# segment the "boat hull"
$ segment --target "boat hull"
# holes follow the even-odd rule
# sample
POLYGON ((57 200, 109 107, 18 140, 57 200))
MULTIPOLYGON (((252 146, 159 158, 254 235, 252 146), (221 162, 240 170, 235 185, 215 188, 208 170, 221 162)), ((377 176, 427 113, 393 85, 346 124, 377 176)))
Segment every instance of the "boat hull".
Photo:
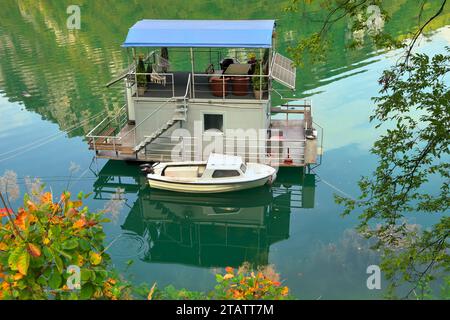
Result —
POLYGON ((174 191, 176 192, 193 193, 220 193, 237 191, 254 188, 260 187, 266 184, 271 180, 271 175, 258 180, 242 182, 230 183, 212 184, 190 183, 177 182, 169 181, 164 181, 156 179, 149 178, 149 184, 151 188, 174 191))

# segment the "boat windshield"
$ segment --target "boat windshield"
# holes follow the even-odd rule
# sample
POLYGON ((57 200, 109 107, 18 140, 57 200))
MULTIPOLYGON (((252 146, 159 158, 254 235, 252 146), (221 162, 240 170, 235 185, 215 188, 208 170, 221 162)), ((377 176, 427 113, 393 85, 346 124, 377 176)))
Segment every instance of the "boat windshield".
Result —
POLYGON ((240 168, 243 174, 245 174, 247 168, 245 164, 243 163, 240 168))
POLYGON ((236 170, 215 170, 213 174, 212 175, 213 178, 220 178, 233 177, 240 176, 239 172, 236 170))

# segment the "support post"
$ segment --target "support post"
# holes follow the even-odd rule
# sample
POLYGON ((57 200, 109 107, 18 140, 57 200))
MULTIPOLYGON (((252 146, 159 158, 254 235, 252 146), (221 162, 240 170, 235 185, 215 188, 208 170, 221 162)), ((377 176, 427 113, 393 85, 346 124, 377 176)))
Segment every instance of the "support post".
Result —
POLYGON ((195 75, 194 77, 195 72, 194 63, 195 65, 194 58, 194 54, 192 46, 190 49, 191 63, 192 80, 193 96, 194 100, 195 98, 195 75))

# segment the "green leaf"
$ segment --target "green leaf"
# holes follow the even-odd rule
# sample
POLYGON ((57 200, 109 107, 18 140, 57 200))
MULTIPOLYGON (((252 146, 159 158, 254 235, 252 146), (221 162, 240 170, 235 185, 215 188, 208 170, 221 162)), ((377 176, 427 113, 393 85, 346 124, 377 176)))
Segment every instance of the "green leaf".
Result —
POLYGON ((62 274, 64 270, 64 267, 62 259, 58 256, 55 255, 54 257, 56 266, 59 272, 62 274))
POLYGON ((62 279, 61 275, 57 272, 53 272, 50 277, 48 283, 50 287, 50 288, 55 289, 55 290, 60 288, 62 283, 62 279))
POLYGON ((84 281, 88 281, 90 277, 91 271, 87 269, 81 269, 81 280, 84 281))
POLYGON ((87 240, 83 239, 80 239, 79 241, 79 245, 82 250, 85 251, 89 251, 91 249, 91 245, 90 244, 87 240))
POLYGON ((62 248, 66 250, 70 250, 74 249, 78 247, 78 241, 75 239, 69 239, 62 243, 62 248))
POLYGON ((87 283, 83 285, 82 286, 80 295, 80 299, 84 300, 88 300, 91 299, 95 291, 94 287, 91 283, 87 283))

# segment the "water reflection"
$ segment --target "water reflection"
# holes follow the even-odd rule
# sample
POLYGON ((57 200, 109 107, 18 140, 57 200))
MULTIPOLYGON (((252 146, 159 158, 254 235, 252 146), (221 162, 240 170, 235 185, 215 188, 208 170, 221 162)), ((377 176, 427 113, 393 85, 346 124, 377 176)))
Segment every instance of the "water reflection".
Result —
POLYGON ((173 263, 204 267, 240 266, 245 260, 256 266, 269 264, 269 252, 271 245, 289 238, 291 212, 295 210, 314 207, 315 183, 315 176, 298 169, 280 170, 276 183, 271 187, 260 188, 243 192, 212 195, 183 194, 151 189, 146 186, 145 178, 135 166, 121 162, 109 161, 100 171, 94 189, 96 199, 109 199, 112 192, 121 187, 127 195, 136 194, 136 200, 128 205, 129 209, 125 220, 121 227, 124 233, 114 241, 114 256, 138 256, 141 260, 152 263, 173 263))

